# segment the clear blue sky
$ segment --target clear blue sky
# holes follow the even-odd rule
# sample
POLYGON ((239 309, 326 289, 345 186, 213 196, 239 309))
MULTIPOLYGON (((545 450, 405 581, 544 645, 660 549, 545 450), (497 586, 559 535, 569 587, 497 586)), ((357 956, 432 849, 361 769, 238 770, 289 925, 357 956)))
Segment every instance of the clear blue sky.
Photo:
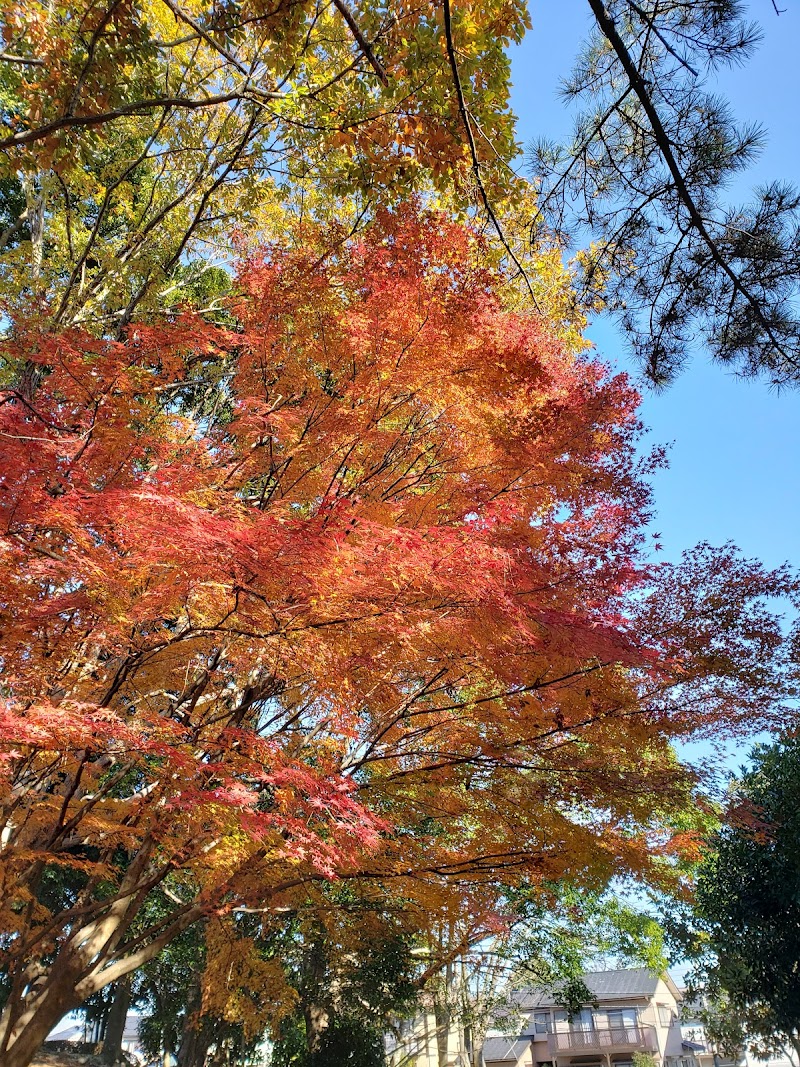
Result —
MULTIPOLYGON (((796 486, 800 455, 800 390, 777 394, 760 382, 744 381, 709 363, 700 349, 689 368, 668 391, 658 394, 645 391, 643 417, 655 442, 672 443, 670 469, 658 474, 654 483, 658 520, 654 527, 661 535, 667 558, 677 557, 682 549, 704 539, 716 544, 731 539, 745 552, 773 565, 788 559, 800 565, 800 503, 796 486)), ((718 88, 728 96, 738 119, 763 123, 769 130, 768 146, 755 168, 740 179, 731 194, 741 201, 755 184, 772 179, 800 180, 800 94, 797 89, 800 58, 800 0, 780 0, 787 13, 776 16, 770 0, 754 0, 749 13, 764 29, 764 40, 757 54, 746 67, 726 72, 718 88)), ((569 118, 557 94, 559 79, 567 73, 591 17, 586 0, 530 0, 533 29, 513 55, 513 107, 519 118, 519 137, 524 141, 540 136, 558 137, 569 129, 569 118)), ((595 321, 590 332, 602 357, 618 367, 631 369, 623 341, 611 323, 595 321)))

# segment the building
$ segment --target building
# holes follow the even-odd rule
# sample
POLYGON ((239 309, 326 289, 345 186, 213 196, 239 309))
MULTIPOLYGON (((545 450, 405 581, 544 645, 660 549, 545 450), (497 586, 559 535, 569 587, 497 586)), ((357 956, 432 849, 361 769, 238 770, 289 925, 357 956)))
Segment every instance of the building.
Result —
POLYGON ((439 1038, 447 1067, 633 1067, 635 1053, 645 1053, 656 1067, 701 1067, 682 1037, 680 1019, 681 993, 669 975, 658 976, 644 968, 588 972, 582 977, 593 998, 572 1020, 554 995, 535 989, 515 990, 495 1029, 489 1031, 480 1049, 471 1048, 470 1036, 454 1025, 444 1037, 438 1032, 432 1013, 404 1023, 399 1035, 386 1041, 391 1067, 440 1067, 439 1038))
POLYGON ((482 1049, 482 1064, 488 1067, 622 1067, 631 1067, 635 1053, 647 1053, 657 1067, 697 1067, 683 1041, 680 1024, 680 991, 668 975, 659 977, 645 968, 588 972, 582 977, 594 1000, 571 1019, 553 995, 534 989, 522 990, 515 994, 514 1003, 522 1024, 518 1034, 490 1033, 482 1049))
MULTIPOLYGON (((65 1018, 48 1036, 43 1047, 44 1051, 66 1051, 73 1050, 87 1053, 94 1050, 95 1045, 90 1039, 85 1022, 73 1014, 65 1018)), ((132 1062, 144 1064, 145 1057, 139 1041, 139 1015, 134 1012, 127 1012, 121 1048, 132 1062)))

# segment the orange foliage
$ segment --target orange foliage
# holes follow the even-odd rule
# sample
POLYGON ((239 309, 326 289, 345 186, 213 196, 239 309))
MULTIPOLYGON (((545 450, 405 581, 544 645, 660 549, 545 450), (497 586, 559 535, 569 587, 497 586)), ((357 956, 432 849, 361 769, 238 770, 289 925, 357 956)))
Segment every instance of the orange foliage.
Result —
POLYGON ((8 391, 0 408, 4 694, 2 716, 2 951, 17 990, 6 1013, 5 1045, 23 1040, 14 1014, 52 982, 67 982, 71 1004, 130 970, 202 914, 224 915, 243 902, 284 908, 328 878, 360 879, 432 911, 457 907, 490 914, 503 883, 568 877, 598 882, 621 870, 651 868, 653 846, 669 838, 670 813, 686 805, 692 780, 668 743, 708 723, 735 723, 782 692, 781 629, 758 599, 786 589, 786 577, 704 549, 682 567, 647 572, 640 559, 650 497, 635 457, 637 395, 625 377, 564 349, 542 320, 504 310, 471 231, 409 210, 383 222, 332 262, 270 249, 242 264, 235 330, 227 332, 186 317, 161 328, 135 326, 124 344, 20 330, 8 347, 40 369, 38 387, 8 391), (167 919, 142 927, 141 905, 166 879, 174 905, 167 919), (56 868, 66 872, 59 905, 42 889, 56 868), (215 412, 198 399, 208 378, 217 381, 215 412), (58 960, 33 982, 32 971, 42 959, 58 960))

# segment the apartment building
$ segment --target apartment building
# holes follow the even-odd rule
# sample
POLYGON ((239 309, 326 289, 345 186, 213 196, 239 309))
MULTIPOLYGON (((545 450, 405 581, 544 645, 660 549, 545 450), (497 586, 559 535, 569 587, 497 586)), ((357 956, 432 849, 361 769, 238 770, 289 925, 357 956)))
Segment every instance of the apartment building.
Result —
POLYGON ((654 1067, 699 1067, 690 1047, 684 1044, 679 1017, 681 993, 668 974, 660 977, 643 968, 589 972, 582 977, 593 999, 571 1018, 553 995, 534 989, 523 989, 513 993, 511 1007, 498 1022, 498 1029, 489 1032, 480 1050, 472 1048, 457 1029, 448 1034, 447 1049, 442 1049, 445 1065, 440 1058, 433 1016, 422 1016, 405 1024, 405 1032, 386 1047, 391 1067, 633 1067, 634 1052, 645 1053, 652 1057, 654 1067))
POLYGON ((587 972, 583 980, 592 994, 592 1001, 571 1019, 552 995, 535 990, 521 990, 514 998, 523 1023, 520 1034, 514 1038, 497 1034, 488 1036, 482 1051, 485 1067, 520 1065, 526 1067, 631 1067, 635 1052, 650 1054, 656 1067, 695 1067, 689 1051, 684 1047, 679 1018, 681 993, 668 974, 660 977, 644 968, 587 972))

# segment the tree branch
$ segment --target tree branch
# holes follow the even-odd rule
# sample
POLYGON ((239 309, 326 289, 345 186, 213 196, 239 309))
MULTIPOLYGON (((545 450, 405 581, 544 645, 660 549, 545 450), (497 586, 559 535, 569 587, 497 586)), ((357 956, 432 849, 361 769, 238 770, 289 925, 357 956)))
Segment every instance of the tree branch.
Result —
POLYGON ((245 78, 249 77, 248 71, 225 46, 219 43, 194 19, 171 0, 161 0, 177 18, 196 32, 207 44, 235 67, 245 78))
POLYGON ((523 266, 509 244, 490 202, 482 179, 475 141, 460 79, 452 34, 450 0, 444 0, 444 23, 447 53, 453 77, 459 110, 466 133, 471 158, 473 175, 485 209, 503 246, 524 280, 530 296, 536 309, 540 309, 529 278, 523 266))
POLYGON ((362 33, 351 11, 343 0, 333 0, 335 6, 346 22, 362 53, 372 67, 384 87, 388 87, 389 80, 385 70, 373 51, 372 47, 362 33))
POLYGON ((46 138, 62 129, 69 128, 101 125, 118 118, 147 113, 158 108, 167 108, 172 107, 190 110, 196 110, 232 102, 238 102, 253 95, 266 99, 285 99, 285 93, 249 89, 245 91, 238 91, 197 99, 182 97, 162 97, 143 100, 126 105, 110 111, 84 115, 64 115, 50 122, 31 130, 15 134, 0 141, 0 150, 23 146, 46 138))
POLYGON ((771 324, 765 315, 760 302, 743 283, 739 276, 719 250, 694 199, 673 151, 672 144, 654 104, 646 82, 639 71, 612 18, 602 0, 587 0, 601 31, 611 45, 649 120, 654 139, 675 184, 675 189, 689 216, 694 227, 707 246, 713 261, 730 280, 734 288, 751 307, 760 325, 776 350, 786 362, 796 367, 797 362, 774 335, 771 324))

